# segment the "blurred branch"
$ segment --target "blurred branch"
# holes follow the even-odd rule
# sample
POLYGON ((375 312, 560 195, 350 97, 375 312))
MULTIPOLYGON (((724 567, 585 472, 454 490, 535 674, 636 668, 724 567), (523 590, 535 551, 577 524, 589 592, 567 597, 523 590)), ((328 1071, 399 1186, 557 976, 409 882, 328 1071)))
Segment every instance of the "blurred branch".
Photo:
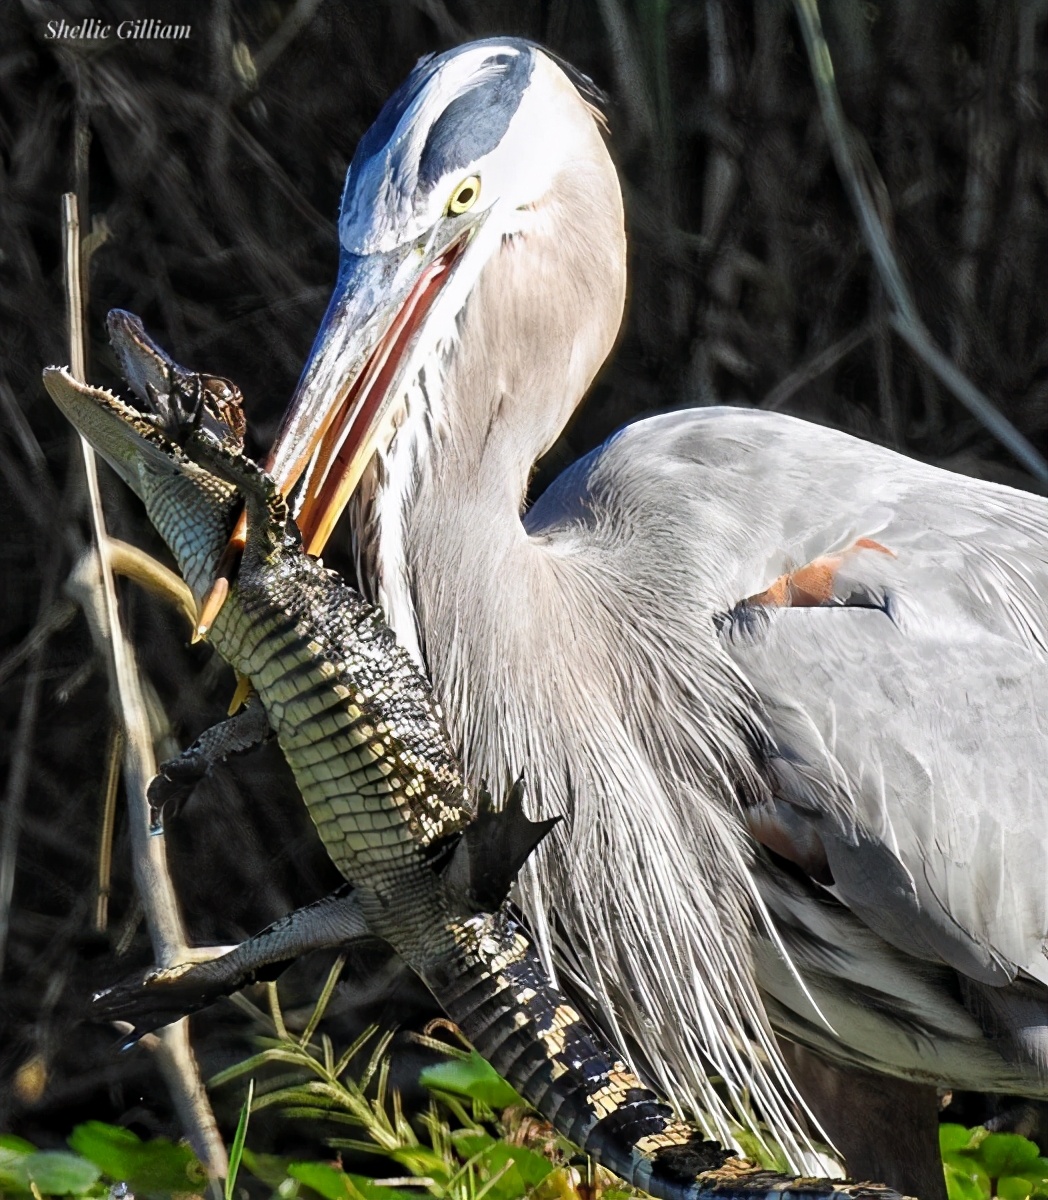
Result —
MULTIPOLYGON (((887 232, 877 213, 868 178, 860 172, 853 149, 859 135, 848 125, 836 85, 832 60, 822 27, 817 0, 793 0, 802 31, 825 127, 837 168, 861 227, 861 231, 892 309, 889 319, 892 327, 926 365, 972 413, 1041 483, 1048 484, 1048 461, 934 343, 915 306, 887 232)), ((867 165, 867 173, 876 170, 871 160, 867 165)))
POLYGON ((66 599, 62 598, 53 601, 39 616, 30 632, 21 643, 8 653, 0 662, 0 687, 10 676, 24 661, 43 647, 50 637, 67 626, 76 614, 76 605, 66 599))
MULTIPOLYGON (((157 771, 154 750, 132 649, 121 626, 94 453, 87 440, 80 438, 95 548, 93 571, 79 570, 79 585, 95 618, 93 624, 105 649, 112 697, 123 736, 123 774, 129 810, 134 875, 158 965, 175 966, 185 952, 185 936, 174 888, 167 866, 164 837, 152 835, 146 786, 157 771)), ((225 1150, 188 1041, 188 1021, 184 1019, 162 1030, 157 1057, 185 1131, 213 1181, 225 1176, 227 1165, 225 1150)), ((84 342, 79 215, 76 195, 67 192, 63 197, 63 237, 70 362, 74 377, 84 382, 84 342)))
MULTIPOLYGON (((13 741, 13 747, 4 798, 2 837, 0 844, 0 975, 2 975, 10 923, 16 865, 21 832, 24 803, 30 776, 33 743, 40 707, 43 656, 46 644, 46 635, 32 639, 32 643, 18 722, 13 741)), ((48 572, 43 582, 37 630, 41 630, 54 606, 53 595, 57 574, 57 558, 54 550, 50 556, 48 572)))
MULTIPOLYGON (((742 176, 737 154, 734 149, 730 150, 719 140, 712 140, 704 174, 701 235, 706 247, 712 248, 718 240, 736 197, 742 176)), ((706 0, 706 20, 708 35, 709 94, 717 108, 717 119, 723 122, 735 87, 735 73, 728 42, 724 9, 721 0, 706 0)))
POLYGON ((637 6, 637 14, 640 21, 642 35, 646 43, 651 86, 654 97, 658 136, 657 152, 660 166, 666 174, 666 185, 668 189, 675 151, 675 134, 669 73, 667 26, 670 0, 643 0, 637 6))
MULTIPOLYGON (((97 569, 89 574, 83 570, 77 572, 81 589, 98 593, 94 609, 99 635, 108 650, 108 665, 118 719, 126 735, 124 765, 132 822, 136 880, 148 913, 153 945, 160 965, 174 965, 185 943, 177 901, 165 863, 162 839, 150 837, 146 788, 156 769, 133 653, 121 628, 94 452, 89 443, 80 437, 97 569)), ((80 273, 79 220, 75 195, 68 193, 63 198, 63 223, 71 372, 77 380, 84 381, 84 343, 80 273)))
POLYGON ((99 838, 98 877, 95 918, 95 927, 98 932, 105 932, 108 925, 108 909, 110 892, 112 859, 112 847, 115 824, 116 803, 120 778, 120 763, 123 747, 122 731, 116 725, 111 731, 106 758, 106 785, 103 806, 103 819, 99 838))
POLYGON ((598 6, 612 55, 612 63, 619 89, 619 98, 628 112, 628 126, 643 139, 654 138, 656 122, 644 78, 644 73, 635 48, 635 39, 620 0, 598 0, 598 6))
POLYGON ((268 70, 294 39, 308 24, 313 17, 322 0, 296 0, 295 4, 283 19, 278 27, 254 57, 254 70, 256 81, 268 70))
POLYGON ((38 442, 6 379, 0 379, 0 406, 3 410, 5 422, 13 433, 33 475, 38 478, 46 476, 46 460, 38 442))
POLYGON ((769 411, 778 410, 799 390, 833 368, 840 361, 870 338, 876 331, 881 322, 873 318, 817 354, 788 375, 769 392, 761 407, 769 411))

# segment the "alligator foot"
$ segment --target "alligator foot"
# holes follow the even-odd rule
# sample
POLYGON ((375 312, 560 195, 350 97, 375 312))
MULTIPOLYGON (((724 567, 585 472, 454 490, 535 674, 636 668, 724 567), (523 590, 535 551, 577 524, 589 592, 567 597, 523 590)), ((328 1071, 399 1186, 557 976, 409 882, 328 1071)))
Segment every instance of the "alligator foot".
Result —
POLYGON ((264 709, 257 696, 251 696, 241 711, 205 731, 179 755, 161 765, 147 792, 152 831, 160 831, 164 811, 175 810, 183 804, 195 787, 215 765, 223 761, 231 754, 244 752, 262 743, 271 733, 264 709))
POLYGON ((291 912, 224 955, 207 961, 153 969, 143 978, 133 977, 95 994, 92 999, 92 1017, 99 1020, 125 1020, 135 1027, 126 1044, 137 1042, 145 1033, 206 1007, 221 998, 259 980, 276 978, 291 962, 309 951, 352 944, 372 939, 354 893, 348 891, 348 885, 311 904, 291 912))
POLYGON ((244 500, 248 524, 265 543, 273 548, 280 546, 289 520, 289 510, 286 501, 273 478, 260 466, 208 429, 202 427, 196 430, 185 442, 183 447, 187 455, 210 472, 236 487, 244 500))

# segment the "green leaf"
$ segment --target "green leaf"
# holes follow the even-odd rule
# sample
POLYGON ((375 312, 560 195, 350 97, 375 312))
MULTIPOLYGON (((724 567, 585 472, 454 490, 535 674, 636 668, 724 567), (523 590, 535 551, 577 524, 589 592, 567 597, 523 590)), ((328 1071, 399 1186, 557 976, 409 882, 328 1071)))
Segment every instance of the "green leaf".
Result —
POLYGON ((225 1181, 224 1196, 225 1200, 234 1200, 236 1180, 241 1160, 244 1150, 244 1145, 254 1092, 254 1078, 249 1081, 245 1101, 242 1107, 237 1127, 232 1145, 230 1149, 227 1177, 225 1181))
POLYGON ((445 1180, 448 1173, 448 1164, 440 1153, 422 1144, 404 1145, 388 1150, 373 1142, 369 1145, 360 1142, 357 1148, 372 1153, 383 1154, 403 1168, 398 1174, 409 1174, 416 1177, 432 1177, 445 1180))
POLYGON ((165 1197, 173 1193, 202 1192, 206 1183, 203 1170, 190 1148, 158 1138, 145 1143, 129 1130, 96 1121, 90 1121, 75 1128, 68 1141, 72 1148, 97 1165, 106 1176, 115 1181, 126 1181, 136 1194, 154 1197, 165 1197))
POLYGON ((944 1167, 949 1200, 989 1200, 991 1195, 989 1179, 979 1165, 970 1159, 966 1160, 959 1155, 945 1162, 944 1167))
POLYGON ((12 1134, 0 1134, 0 1151, 9 1151, 14 1152, 20 1155, 29 1154, 36 1152, 37 1148, 34 1144, 24 1139, 12 1134))
POLYGON ((484 1130, 478 1129, 451 1130, 451 1139, 459 1156, 463 1158, 470 1158, 497 1144, 496 1139, 484 1130))
POLYGON ((28 1150, 0 1147, 0 1191, 14 1189, 25 1190, 29 1184, 23 1169, 24 1161, 30 1153, 35 1153, 35 1146, 28 1150))
POLYGON ((420 1074, 420 1082, 429 1089, 445 1091, 479 1101, 496 1110, 526 1103, 513 1087, 501 1077, 481 1055, 474 1050, 466 1058, 444 1062, 425 1068, 420 1074))
POLYGON ((1008 1133, 990 1133, 979 1146, 978 1158, 988 1175, 992 1178, 1016 1175, 1024 1175, 1026 1166, 1033 1167, 1039 1156, 1039 1149, 1034 1143, 1018 1134, 1008 1133))
POLYGON ((7 1134, 0 1149, 0 1193, 29 1193, 33 1183, 40 1193, 50 1195, 82 1195, 90 1191, 97 1182, 101 1173, 94 1164, 68 1151, 39 1151, 23 1139, 7 1134))
POLYGON ((288 1169, 291 1161, 281 1156, 254 1152, 245 1146, 242 1157, 243 1163, 255 1177, 272 1189, 276 1189, 289 1178, 288 1169))
POLYGON ((328 1200, 419 1200, 418 1195, 413 1195, 395 1188, 376 1185, 373 1181, 361 1176, 348 1174, 330 1163, 318 1162, 293 1162, 288 1164, 288 1175, 304 1184, 328 1200))
POLYGON ((941 1123, 938 1128, 940 1150, 944 1156, 951 1151, 962 1150, 970 1147, 972 1143, 972 1132, 963 1125, 952 1123, 941 1123))
POLYGON ((554 1164, 544 1156, 524 1147, 511 1145, 497 1140, 482 1131, 462 1130, 452 1132, 451 1139, 457 1153, 462 1158, 475 1160, 474 1165, 484 1180, 496 1180, 484 1193, 493 1200, 511 1200, 524 1195, 543 1181, 554 1171, 554 1164))
POLYGON ((27 1180, 34 1182, 42 1193, 53 1196, 62 1195, 79 1195, 87 1192, 99 1178, 101 1173, 97 1166, 76 1154, 60 1150, 47 1150, 27 1155, 22 1161, 21 1168, 27 1180))
POLYGON ((288 1175, 305 1184, 327 1200, 360 1200, 351 1190, 351 1182, 345 1172, 329 1163, 315 1162, 290 1162, 288 1166, 288 1175))
POLYGON ((360 1194, 367 1200, 419 1200, 420 1196, 426 1195, 424 1190, 412 1193, 392 1187, 378 1185, 371 1179, 355 1174, 347 1174, 347 1177, 360 1194))
POLYGON ((543 1181, 553 1170, 554 1164, 540 1154, 525 1147, 508 1145, 500 1142, 495 1145, 485 1157, 494 1172, 500 1169, 504 1162, 510 1161, 523 1183, 525 1190, 529 1190, 543 1181))
POLYGON ((1006 1176, 997 1180, 996 1194, 999 1200, 1028 1200, 1033 1191, 1033 1183, 1030 1179, 1019 1176, 1006 1176))
POLYGON ((536 1186, 554 1169, 554 1164, 543 1155, 525 1147, 513 1145, 494 1139, 485 1133, 472 1130, 452 1131, 451 1137, 456 1150, 463 1158, 470 1158, 484 1151, 484 1163, 492 1165, 496 1171, 507 1161, 512 1161, 525 1185, 529 1188, 536 1186))

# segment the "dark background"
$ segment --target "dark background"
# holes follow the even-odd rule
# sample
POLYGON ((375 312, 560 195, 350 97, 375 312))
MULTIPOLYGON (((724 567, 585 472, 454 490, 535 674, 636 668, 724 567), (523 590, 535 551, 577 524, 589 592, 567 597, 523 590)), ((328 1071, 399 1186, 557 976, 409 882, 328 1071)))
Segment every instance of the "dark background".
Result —
MULTIPOLYGON (((276 0, 47 2, 0 0, 0 758, 6 777, 1 856, 15 876, 0 978, 0 1125, 50 1145, 88 1116, 123 1121, 142 1133, 178 1133, 148 1053, 116 1054, 110 1030, 80 1022, 89 991, 149 960, 148 942, 130 884, 125 817, 118 813, 108 922, 95 929, 100 823, 112 726, 104 670, 65 582, 88 537, 78 449, 38 383, 43 365, 65 361, 59 194, 77 187, 85 213, 109 231, 90 263, 90 378, 116 384, 102 320, 112 305, 132 309, 181 363, 236 380, 246 396, 251 451, 267 448, 324 310, 337 262, 334 220, 345 169, 357 140, 419 55, 485 34, 514 33, 544 41, 609 92, 613 151, 623 173, 631 246, 632 293, 621 345, 580 416, 540 469, 535 487, 638 413, 686 403, 768 403, 961 471, 1027 487, 1031 481, 886 327, 887 307, 833 165, 792 9, 776 0, 422 0, 276 0), (48 19, 155 19, 191 24, 189 41, 48 41, 48 19)), ((1046 0, 822 0, 844 107, 883 183, 874 190, 922 315, 940 345, 1039 448, 1048 430, 1048 141, 1046 125, 1046 0)), ((220 770, 169 829, 173 870, 194 942, 233 942, 335 882, 277 753, 268 749, 220 770)), ((122 587, 122 605, 150 685, 162 757, 223 714, 232 678, 205 646, 189 647, 180 618, 148 595, 122 587)), ((345 1032, 372 1018, 419 1024, 426 1000, 408 979, 339 997, 345 1032)), ((251 1024, 225 1003, 194 1021, 204 1077, 247 1053, 251 1024)), ((166 557, 132 498, 102 469, 111 532, 166 557)), ((305 963, 282 987, 293 1009, 326 965, 305 963)), ((214 1096, 227 1130, 239 1098, 214 1096)))

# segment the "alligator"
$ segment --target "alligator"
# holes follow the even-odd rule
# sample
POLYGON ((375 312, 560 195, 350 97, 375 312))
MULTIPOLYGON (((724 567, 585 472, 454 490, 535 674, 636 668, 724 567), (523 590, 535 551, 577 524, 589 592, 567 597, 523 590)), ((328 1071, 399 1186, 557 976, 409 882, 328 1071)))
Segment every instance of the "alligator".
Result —
POLYGON ((246 544, 226 602, 208 634, 215 649, 254 689, 247 706, 162 768, 149 793, 157 812, 219 758, 275 735, 328 853, 346 881, 337 891, 281 919, 223 956, 205 962, 158 969, 95 994, 94 1017, 131 1020, 135 1038, 280 969, 305 951, 381 938, 425 982, 444 1011, 477 1049, 557 1131, 616 1174, 664 1200, 789 1196, 896 1198, 897 1193, 879 1185, 792 1177, 754 1167, 680 1119, 633 1073, 603 1035, 552 985, 525 928, 515 920, 509 896, 516 874, 554 821, 531 822, 525 814, 520 780, 499 810, 467 788, 440 710, 421 674, 376 609, 319 560, 304 554, 298 530, 273 479, 244 454, 241 394, 228 381, 182 369, 148 338, 138 318, 115 309, 108 319, 111 340, 138 407, 55 366, 44 371, 45 387, 64 414, 143 501, 150 520, 168 546, 199 605, 213 582, 232 529, 246 511, 246 544))

